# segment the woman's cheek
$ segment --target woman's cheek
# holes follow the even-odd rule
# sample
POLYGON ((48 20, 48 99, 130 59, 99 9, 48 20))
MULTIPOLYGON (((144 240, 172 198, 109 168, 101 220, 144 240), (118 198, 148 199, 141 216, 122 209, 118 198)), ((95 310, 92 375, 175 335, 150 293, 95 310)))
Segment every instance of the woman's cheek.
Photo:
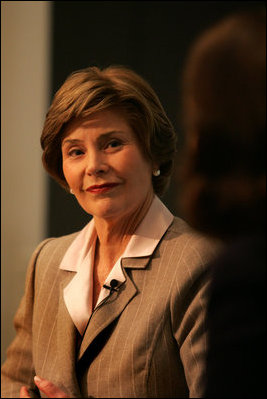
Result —
POLYGON ((64 162, 63 163, 63 171, 65 178, 67 181, 69 185, 77 185, 79 178, 80 170, 79 165, 72 165, 74 164, 70 161, 66 161, 64 162))

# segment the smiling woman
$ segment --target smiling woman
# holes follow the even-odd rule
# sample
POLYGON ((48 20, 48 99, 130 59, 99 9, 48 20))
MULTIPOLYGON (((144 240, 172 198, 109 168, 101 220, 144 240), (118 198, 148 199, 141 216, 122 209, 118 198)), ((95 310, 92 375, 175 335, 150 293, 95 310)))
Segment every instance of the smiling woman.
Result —
POLYGON ((124 67, 110 67, 103 70, 92 67, 71 74, 56 94, 47 115, 41 139, 44 166, 51 176, 63 187, 74 195, 81 206, 93 218, 80 232, 57 238, 47 239, 38 246, 29 264, 25 294, 15 318, 17 335, 9 350, 7 360, 2 369, 2 397, 138 397, 198 397, 202 395, 205 377, 204 364, 206 348, 205 307, 208 282, 207 263, 216 252, 215 243, 192 231, 183 220, 172 215, 159 198, 168 187, 176 149, 176 134, 155 92, 138 74, 124 67))
MULTIPOLYGON (((64 131, 62 145, 63 171, 66 181, 83 209, 88 213, 94 215, 95 222, 104 217, 115 223, 117 218, 127 217, 127 214, 134 214, 145 201, 150 205, 153 197, 152 174, 152 164, 143 155, 134 133, 121 111, 115 108, 99 111, 84 119, 75 120, 68 125, 64 131)), ((139 219, 132 215, 130 219, 136 223, 139 219)), ((155 165, 154 170, 159 169, 155 165)))

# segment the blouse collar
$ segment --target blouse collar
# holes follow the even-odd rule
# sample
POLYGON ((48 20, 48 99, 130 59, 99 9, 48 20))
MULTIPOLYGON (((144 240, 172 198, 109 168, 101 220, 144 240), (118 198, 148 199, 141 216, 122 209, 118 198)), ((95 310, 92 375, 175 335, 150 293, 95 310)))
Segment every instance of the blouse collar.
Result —
MULTIPOLYGON (((157 196, 155 196, 147 213, 131 238, 121 258, 139 257, 150 256, 153 252, 158 243, 169 226, 172 222, 174 217, 171 213, 157 196)), ((67 250, 60 264, 60 269, 70 271, 77 272, 82 264, 85 257, 91 252, 95 245, 96 237, 96 232, 94 224, 94 219, 92 219, 80 232, 67 250)))

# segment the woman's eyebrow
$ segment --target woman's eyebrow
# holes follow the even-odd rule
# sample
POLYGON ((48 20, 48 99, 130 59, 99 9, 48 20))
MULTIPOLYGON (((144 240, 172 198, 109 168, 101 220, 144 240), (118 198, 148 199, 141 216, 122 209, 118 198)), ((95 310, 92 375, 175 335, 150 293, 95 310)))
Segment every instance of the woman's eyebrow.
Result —
POLYGON ((62 146, 64 146, 64 145, 69 143, 72 144, 79 144, 83 141, 79 139, 64 139, 62 143, 62 146))
POLYGON ((114 134, 121 134, 125 132, 117 130, 111 130, 113 131, 109 131, 99 135, 100 136, 96 139, 99 140, 100 140, 108 138, 114 134))

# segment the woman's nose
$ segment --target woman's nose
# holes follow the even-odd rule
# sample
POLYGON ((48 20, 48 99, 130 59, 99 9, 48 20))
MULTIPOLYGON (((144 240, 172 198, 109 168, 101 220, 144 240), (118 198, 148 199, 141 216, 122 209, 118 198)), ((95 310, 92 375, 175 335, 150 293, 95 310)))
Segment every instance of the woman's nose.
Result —
POLYGON ((87 164, 86 165, 86 174, 89 175, 97 175, 102 174, 107 172, 109 168, 103 156, 97 152, 93 153, 91 152, 88 156, 86 160, 87 164))

